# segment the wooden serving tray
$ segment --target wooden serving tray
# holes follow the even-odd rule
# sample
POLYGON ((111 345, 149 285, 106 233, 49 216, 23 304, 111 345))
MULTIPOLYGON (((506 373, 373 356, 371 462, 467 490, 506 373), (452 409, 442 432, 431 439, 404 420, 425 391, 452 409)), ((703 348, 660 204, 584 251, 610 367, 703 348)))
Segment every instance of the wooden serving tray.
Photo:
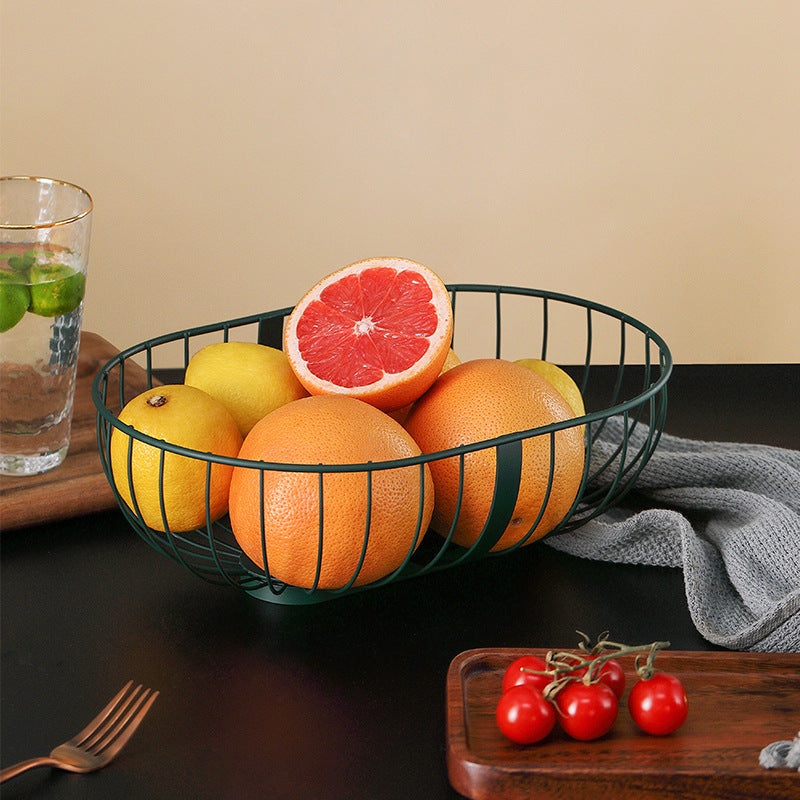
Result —
MULTIPOLYGON (((119 352, 116 348, 97 334, 82 332, 81 337, 69 451, 63 463, 54 469, 39 475, 20 477, 0 476, 0 528, 4 531, 118 507, 102 467, 96 437, 96 411, 91 395, 92 381, 102 366, 119 352)), ((125 374, 126 402, 147 388, 146 371, 128 361, 125 374)), ((118 402, 119 386, 116 371, 109 376, 109 406, 116 412, 120 411, 118 402)))
POLYGON ((452 661, 447 676, 447 760, 450 783, 460 793, 474 799, 588 798, 716 798, 723 800, 769 798, 800 799, 800 772, 788 769, 764 769, 759 764, 759 752, 773 741, 793 739, 800 728, 800 654, 660 651, 656 666, 679 677, 686 687, 689 704, 689 719, 673 736, 657 737, 640 733, 627 712, 627 694, 636 680, 632 657, 619 659, 626 672, 626 689, 614 727, 608 735, 591 743, 572 740, 558 728, 541 743, 522 748, 507 740, 496 727, 495 714, 505 668, 516 658, 529 652, 543 657, 547 650, 482 649, 463 652, 452 661))

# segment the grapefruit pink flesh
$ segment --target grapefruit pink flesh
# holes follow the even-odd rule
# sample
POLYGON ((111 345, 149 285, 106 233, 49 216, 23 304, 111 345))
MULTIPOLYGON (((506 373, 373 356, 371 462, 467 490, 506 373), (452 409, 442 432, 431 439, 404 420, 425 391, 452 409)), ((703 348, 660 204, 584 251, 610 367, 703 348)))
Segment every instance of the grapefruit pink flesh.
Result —
POLYGON ((298 321, 297 332, 300 352, 310 371, 318 377, 347 388, 372 384, 384 375, 402 373, 424 356, 429 346, 428 338, 437 328, 438 316, 432 302, 432 291, 420 274, 407 270, 398 271, 389 267, 373 267, 359 274, 348 275, 324 288, 318 300, 313 300, 298 321))
POLYGON ((398 409, 418 398, 438 376, 448 352, 452 335, 452 309, 447 288, 432 271, 412 261, 396 258, 375 258, 348 266, 321 280, 301 299, 288 318, 284 334, 284 349, 299 380, 311 394, 345 394, 365 401, 385 411, 398 409))

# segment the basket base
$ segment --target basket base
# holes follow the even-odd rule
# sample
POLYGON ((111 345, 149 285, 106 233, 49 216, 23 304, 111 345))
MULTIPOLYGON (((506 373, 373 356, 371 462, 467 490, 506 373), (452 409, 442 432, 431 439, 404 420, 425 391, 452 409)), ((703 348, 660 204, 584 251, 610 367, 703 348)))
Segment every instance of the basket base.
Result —
POLYGON ((361 587, 352 587, 346 590, 308 590, 291 586, 286 586, 279 592, 274 591, 267 586, 256 589, 245 589, 248 595, 260 601, 281 605, 312 605, 317 604, 341 597, 345 594, 349 595, 359 591, 361 587))

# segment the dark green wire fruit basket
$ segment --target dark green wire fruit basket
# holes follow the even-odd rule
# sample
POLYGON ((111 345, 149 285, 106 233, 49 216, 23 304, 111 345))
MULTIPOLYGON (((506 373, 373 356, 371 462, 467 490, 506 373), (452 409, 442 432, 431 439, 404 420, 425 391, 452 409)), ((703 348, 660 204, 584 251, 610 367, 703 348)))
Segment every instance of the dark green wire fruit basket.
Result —
MULTIPOLYGON (((556 432, 568 427, 583 426, 586 451, 581 484, 571 508, 549 536, 566 534, 612 508, 632 487, 657 445, 664 426, 667 406, 667 385, 673 361, 665 342, 651 329, 626 314, 588 300, 536 289, 478 284, 449 284, 455 319, 453 347, 460 358, 539 358, 559 364, 573 376, 585 399, 587 412, 581 417, 448 450, 395 461, 354 465, 305 465, 258 462, 198 452, 149 437, 120 422, 113 409, 123 407, 133 394, 124 384, 133 364, 146 369, 148 386, 154 385, 154 361, 182 358, 184 370, 194 352, 204 346, 220 341, 254 341, 280 348, 284 321, 291 307, 163 335, 124 350, 101 367, 91 390, 97 411, 97 435, 102 465, 124 515, 141 537, 154 548, 207 581, 238 587, 257 599, 286 604, 313 603, 462 564, 482 557, 504 557, 527 542, 537 524, 515 546, 499 552, 490 552, 512 519, 520 484, 523 440, 536 436, 550 438, 551 472, 543 508, 552 487, 556 432), (496 471, 492 505, 482 533, 474 545, 466 549, 452 542, 450 537, 419 529, 402 565, 385 578, 365 586, 354 585, 367 548, 370 524, 367 520, 361 559, 348 582, 340 589, 301 588, 278 581, 266 570, 255 564, 241 551, 226 517, 189 532, 159 531, 147 526, 138 510, 130 508, 116 490, 110 455, 111 437, 114 427, 136 440, 160 449, 162 470, 167 451, 205 462, 208 487, 213 462, 254 469, 317 473, 320 494, 326 474, 337 472, 365 472, 369 521, 371 475, 377 470, 410 466, 418 468, 422 488, 425 463, 446 457, 458 457, 463 471, 465 454, 490 447, 496 450, 496 471), (612 428, 617 432, 611 438, 602 435, 612 428), (469 333, 461 345, 461 331, 469 333)), ((320 555, 323 522, 319 519, 320 555)))

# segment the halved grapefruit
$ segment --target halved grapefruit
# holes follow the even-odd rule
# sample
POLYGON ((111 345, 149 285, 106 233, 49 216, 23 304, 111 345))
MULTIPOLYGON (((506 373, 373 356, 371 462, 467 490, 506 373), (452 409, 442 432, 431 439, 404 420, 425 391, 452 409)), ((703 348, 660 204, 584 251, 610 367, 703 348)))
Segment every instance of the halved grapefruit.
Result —
POLYGON ((431 270, 415 262, 398 258, 376 258, 350 265, 321 280, 301 300, 290 314, 284 332, 284 350, 298 379, 311 395, 333 394, 354 397, 385 411, 393 411, 411 403, 427 390, 440 373, 451 344, 453 320, 452 308, 446 287, 431 270))

